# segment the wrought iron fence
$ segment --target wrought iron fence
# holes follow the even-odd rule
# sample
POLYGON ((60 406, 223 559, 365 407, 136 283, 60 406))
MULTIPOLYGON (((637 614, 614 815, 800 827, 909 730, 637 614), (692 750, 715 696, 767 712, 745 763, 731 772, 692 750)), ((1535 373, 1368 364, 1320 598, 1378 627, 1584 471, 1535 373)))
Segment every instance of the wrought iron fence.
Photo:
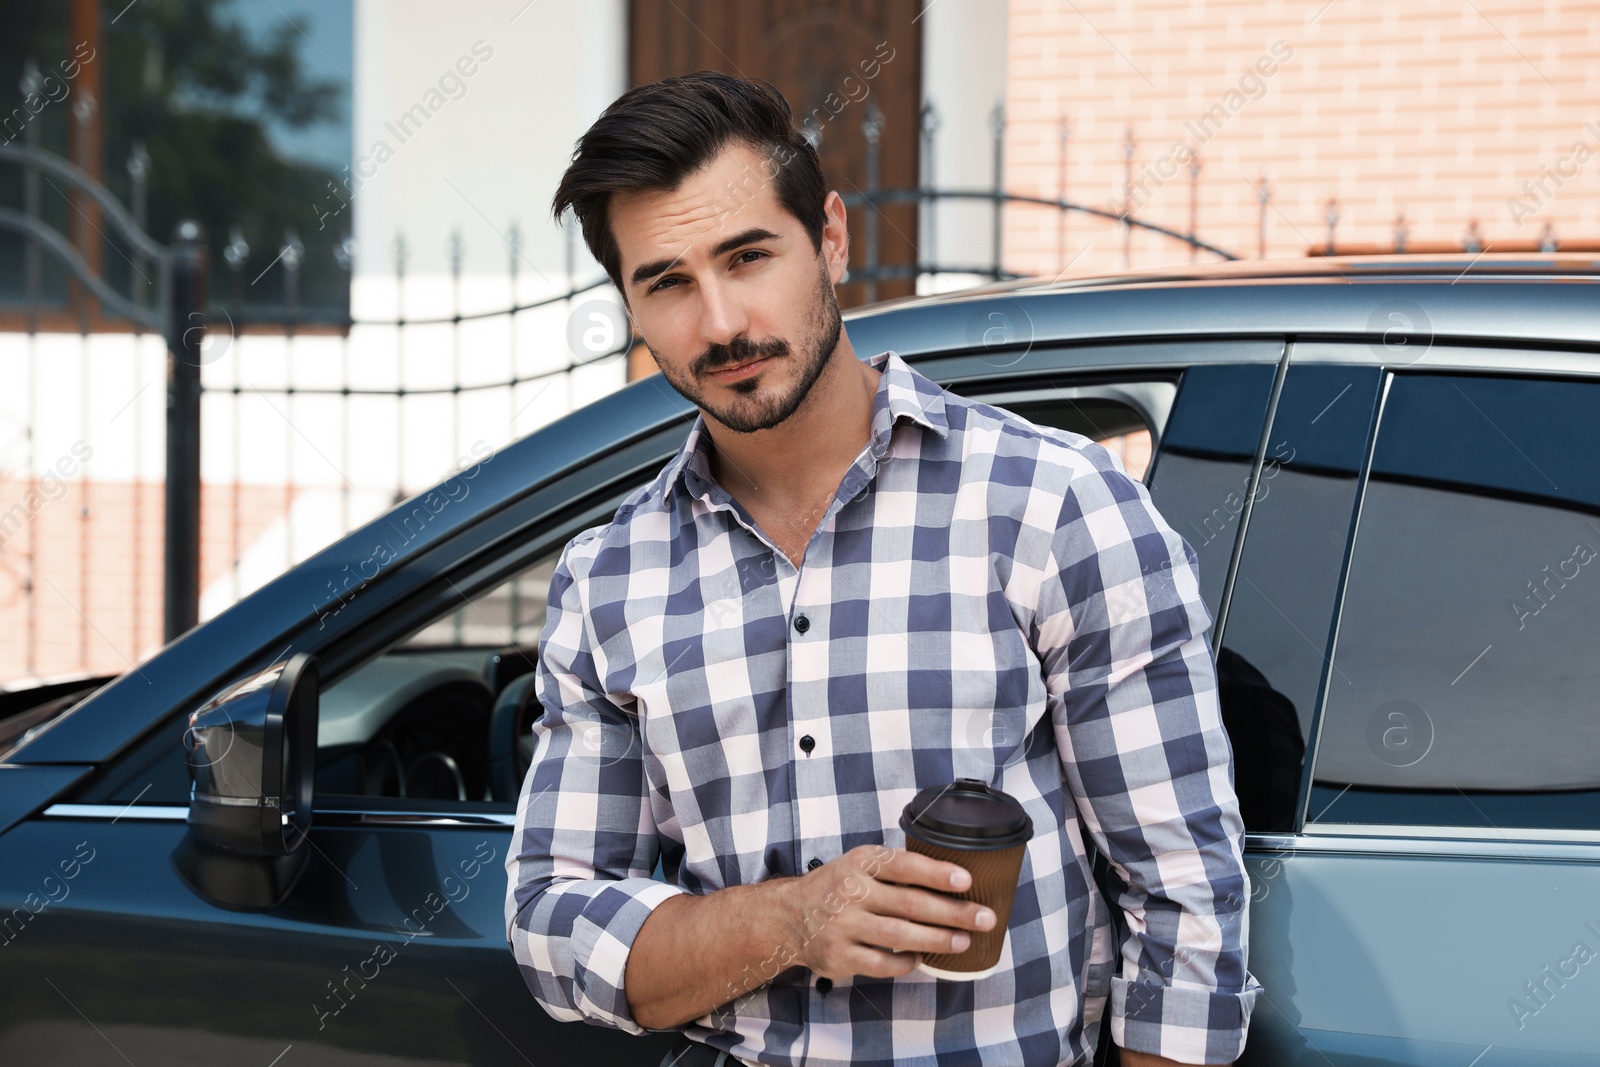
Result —
MULTIPOLYGON (((409 248, 402 234, 391 249, 396 312, 390 316, 305 313, 300 288, 303 248, 290 232, 278 248, 284 296, 281 317, 242 314, 248 244, 236 227, 222 251, 231 284, 225 301, 210 298, 205 236, 194 223, 181 223, 168 246, 147 234, 143 192, 150 165, 136 147, 128 165, 134 201, 131 211, 82 169, 33 145, 0 144, 0 163, 23 174, 24 208, 0 207, 0 228, 20 233, 25 242, 24 326, 29 363, 2 371, 14 380, 38 381, 42 254, 48 252, 82 288, 76 295, 84 355, 83 390, 91 390, 86 306, 125 323, 134 353, 149 335, 160 336, 167 352, 160 640, 171 640, 200 619, 202 530, 218 527, 210 508, 227 508, 225 546, 232 599, 247 591, 240 572, 246 553, 243 461, 275 446, 263 438, 245 441, 246 404, 262 401, 279 408, 284 551, 279 566, 286 568, 327 543, 297 544, 287 516, 297 488, 296 435, 317 447, 294 417, 295 406, 317 400, 337 406, 337 459, 316 449, 339 474, 337 536, 431 483, 408 470, 406 451, 417 404, 443 401, 449 407, 451 459, 458 454, 467 404, 488 394, 503 393, 505 428, 493 448, 518 435, 519 418, 548 386, 564 378, 570 390, 577 371, 621 357, 636 343, 618 309, 605 276, 580 278, 576 225, 566 225, 565 277, 537 299, 518 302, 521 241, 514 225, 505 235, 510 302, 487 310, 468 309, 461 299, 462 239, 454 232, 448 247, 450 298, 447 313, 408 314, 405 301, 409 248), (388 488, 349 474, 355 462, 354 410, 361 404, 386 401, 392 407, 394 476, 388 488), (118 291, 85 253, 99 227, 77 225, 74 237, 46 223, 40 181, 47 182, 88 222, 81 205, 92 203, 109 226, 97 236, 129 266, 129 292, 118 291), (558 362, 525 373, 519 324, 552 310, 567 342, 558 362), (504 324, 503 374, 465 373, 462 360, 464 332, 496 320, 504 324), (429 381, 406 381, 407 352, 428 331, 448 333, 427 342, 450 355, 449 375, 429 381), (281 385, 245 384, 237 371, 250 348, 269 345, 286 367, 281 385), (290 369, 303 345, 327 356, 336 347, 337 372, 319 366, 317 380, 298 380, 290 369), (356 344, 394 368, 393 384, 371 384, 371 358, 360 375, 352 372, 356 344), (224 446, 231 454, 231 477, 211 478, 202 494, 202 455, 224 446), (203 406, 232 405, 225 419, 201 425, 203 406), (225 381, 216 364, 230 350, 235 374, 225 381)), ((997 111, 991 126, 992 182, 988 188, 941 188, 933 172, 937 115, 925 107, 920 132, 923 182, 916 188, 882 188, 878 181, 883 116, 871 105, 858 129, 866 144, 866 185, 843 199, 863 214, 864 239, 844 282, 860 282, 869 302, 882 282, 945 273, 999 280, 1020 276, 1003 266, 1006 209, 1053 210, 1063 259, 1068 215, 1160 235, 1187 249, 1232 260, 1233 254, 1194 235, 1177 231, 1136 217, 1131 194, 1122 213, 1060 199, 1019 195, 1004 189, 1004 115, 997 111), (940 258, 937 205, 962 201, 990 206, 988 262, 940 258), (878 225, 883 207, 916 204, 922 226, 913 262, 882 262, 878 225)), ((132 527, 121 543, 94 530, 95 511, 86 495, 78 517, 79 593, 90 589, 91 575, 117 565, 116 552, 137 577, 153 561, 136 484, 132 527)), ((16 621, 29 631, 22 669, 40 673, 34 638, 41 625, 40 584, 40 528, 30 524, 25 552, 12 551, 18 529, 7 527, 8 501, 0 501, 0 561, 19 573, 16 621)), ((135 578, 129 626, 116 626, 76 606, 81 668, 91 668, 89 631, 116 645, 106 631, 115 628, 136 650, 121 657, 130 664, 149 646, 141 583, 135 578)), ((40 407, 31 398, 22 415, 26 493, 37 493, 42 476, 33 445, 40 407)), ((348 237, 335 253, 348 282, 358 251, 348 237)))

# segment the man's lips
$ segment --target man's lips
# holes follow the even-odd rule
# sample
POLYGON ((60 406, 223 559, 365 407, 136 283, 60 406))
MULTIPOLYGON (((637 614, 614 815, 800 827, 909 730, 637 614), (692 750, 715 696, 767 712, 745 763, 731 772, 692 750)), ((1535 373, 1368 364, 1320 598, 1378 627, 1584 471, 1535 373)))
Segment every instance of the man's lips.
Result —
POLYGON ((729 368, 723 368, 709 372, 716 380, 727 381, 738 380, 756 373, 767 364, 772 357, 763 357, 729 368))

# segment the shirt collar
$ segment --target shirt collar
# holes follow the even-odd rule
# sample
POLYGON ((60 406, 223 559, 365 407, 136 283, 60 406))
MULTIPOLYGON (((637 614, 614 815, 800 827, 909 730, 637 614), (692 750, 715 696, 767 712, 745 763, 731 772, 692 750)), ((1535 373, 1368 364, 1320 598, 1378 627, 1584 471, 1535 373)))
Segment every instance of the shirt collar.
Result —
MULTIPOLYGON (((894 426, 908 418, 943 437, 949 436, 943 388, 913 369, 894 350, 886 350, 865 360, 869 366, 882 371, 873 400, 871 418, 871 453, 875 463, 887 452, 894 426)), ((707 432, 704 414, 700 412, 678 453, 666 469, 662 495, 665 500, 680 482, 692 496, 711 497, 714 484, 709 468, 710 439, 707 432)))

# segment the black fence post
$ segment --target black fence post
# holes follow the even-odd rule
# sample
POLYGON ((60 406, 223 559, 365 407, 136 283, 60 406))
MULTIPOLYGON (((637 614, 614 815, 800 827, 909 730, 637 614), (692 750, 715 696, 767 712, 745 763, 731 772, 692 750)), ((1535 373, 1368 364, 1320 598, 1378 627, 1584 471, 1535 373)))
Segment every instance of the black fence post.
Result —
POLYGON ((918 178, 918 206, 925 221, 920 235, 922 247, 927 249, 926 257, 918 253, 917 273, 932 272, 938 261, 936 232, 938 201, 932 194, 936 186, 936 135, 942 120, 933 102, 929 101, 923 105, 920 115, 922 162, 918 178))
POLYGON ((170 642, 198 624, 200 521, 200 398, 202 351, 205 335, 204 311, 207 305, 207 255, 200 225, 186 220, 176 225, 172 250, 172 278, 168 323, 168 394, 166 436, 164 641, 170 642))
POLYGON ((1003 250, 1003 212, 1005 192, 1004 167, 1004 146, 1006 126, 1006 116, 1003 104, 996 104, 990 115, 990 127, 993 143, 992 191, 993 203, 992 211, 991 256, 993 267, 993 279, 997 281, 1004 277, 1002 254, 1003 250))

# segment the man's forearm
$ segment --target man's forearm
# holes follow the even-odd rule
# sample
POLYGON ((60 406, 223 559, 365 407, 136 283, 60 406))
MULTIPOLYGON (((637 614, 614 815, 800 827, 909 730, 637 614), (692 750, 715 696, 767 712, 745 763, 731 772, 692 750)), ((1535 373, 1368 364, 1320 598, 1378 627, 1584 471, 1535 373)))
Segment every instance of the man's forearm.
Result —
POLYGON ((746 886, 733 886, 704 895, 681 894, 660 903, 636 933, 625 970, 624 984, 630 1013, 638 1024, 651 1030, 680 1026, 758 987, 798 960, 799 948, 793 924, 788 920, 788 892, 795 878, 777 878, 746 886))
POLYGON ((926 953, 960 952, 969 947, 971 931, 992 930, 997 919, 993 909, 952 896, 970 889, 971 875, 960 865, 881 845, 860 845, 802 875, 769 879, 753 885, 729 887, 703 896, 680 894, 659 903, 635 934, 622 977, 628 1012, 639 1026, 654 1030, 679 1026, 746 994, 797 963, 830 980, 856 975, 886 978, 907 975, 926 953))

